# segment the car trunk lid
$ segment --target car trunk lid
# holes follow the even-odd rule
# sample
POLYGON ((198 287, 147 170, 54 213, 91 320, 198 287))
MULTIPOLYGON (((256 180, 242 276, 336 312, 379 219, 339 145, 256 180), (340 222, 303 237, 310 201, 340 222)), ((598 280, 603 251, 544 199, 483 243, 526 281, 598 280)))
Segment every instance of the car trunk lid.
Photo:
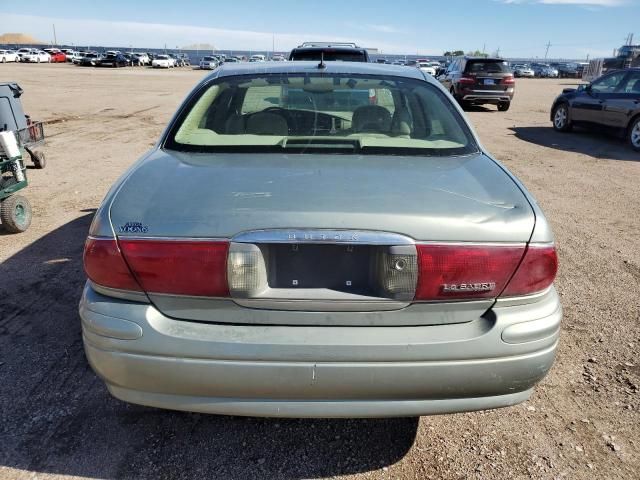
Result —
MULTIPOLYGON (((381 285, 380 268, 399 259, 415 265, 415 242, 436 242, 526 244, 534 226, 534 213, 522 191, 497 163, 482 154, 448 158, 434 157, 300 154, 191 154, 157 151, 131 173, 113 200, 109 213, 120 243, 144 240, 197 242, 204 240, 231 242, 227 272, 233 300, 191 295, 166 295, 146 290, 154 304, 168 316, 203 321, 238 321, 238 309, 300 311, 299 322, 307 324, 322 324, 327 321, 339 324, 387 324, 390 315, 367 317, 363 312, 394 312, 393 324, 441 321, 469 321, 480 316, 492 304, 494 295, 460 306, 443 301, 439 307, 412 305, 415 277, 397 277, 404 287, 381 285), (232 253, 249 256, 259 253, 263 270, 254 272, 268 287, 257 292, 234 286, 232 253), (416 310, 431 308, 432 316, 416 315, 416 310), (329 321, 317 312, 335 312, 329 321), (386 296, 378 294, 384 287, 394 290, 386 296), (220 315, 231 304, 234 314, 220 315)), ((292 322, 292 318, 256 314, 251 321, 267 323, 292 322)), ((249 265, 242 259, 239 268, 245 273, 249 265)))

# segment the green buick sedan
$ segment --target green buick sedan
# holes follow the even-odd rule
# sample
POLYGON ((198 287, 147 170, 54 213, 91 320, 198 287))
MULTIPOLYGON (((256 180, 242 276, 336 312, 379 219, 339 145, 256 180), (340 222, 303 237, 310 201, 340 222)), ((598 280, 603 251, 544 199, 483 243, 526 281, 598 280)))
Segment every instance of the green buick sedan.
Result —
POLYGON ((505 407, 525 401, 553 365, 563 311, 553 283, 558 266, 553 236, 541 209, 523 185, 483 148, 454 99, 438 82, 418 69, 369 63, 301 62, 225 64, 203 80, 186 99, 155 146, 118 179, 94 217, 85 246, 84 264, 88 279, 79 305, 86 356, 113 396, 128 402, 163 408, 229 415, 301 417, 360 417, 415 416, 505 407))

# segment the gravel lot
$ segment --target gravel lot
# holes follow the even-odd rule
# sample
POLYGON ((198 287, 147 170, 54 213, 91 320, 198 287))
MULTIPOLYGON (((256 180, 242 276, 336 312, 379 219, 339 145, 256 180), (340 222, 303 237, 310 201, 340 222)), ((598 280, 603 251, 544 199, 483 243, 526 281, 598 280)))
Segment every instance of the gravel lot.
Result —
POLYGON ((191 70, 154 71, 146 69, 99 70, 62 65, 0 65, 2 78, 17 81, 25 90, 22 103, 33 118, 46 120, 48 168, 29 171, 31 186, 25 191, 34 206, 34 223, 23 235, 0 235, 0 479, 123 478, 345 478, 494 479, 513 478, 640 479, 640 307, 640 156, 618 140, 588 133, 558 134, 552 131, 547 112, 555 95, 572 80, 518 80, 512 109, 501 114, 494 107, 474 109, 469 115, 486 147, 516 173, 541 203, 555 230, 561 264, 557 287, 563 299, 565 318, 557 363, 527 403, 503 410, 415 419, 373 420, 277 420, 211 416, 165 411, 129 405, 113 399, 89 368, 83 352, 77 306, 84 280, 81 263, 82 247, 92 214, 114 179, 156 140, 172 113, 203 73, 191 70))

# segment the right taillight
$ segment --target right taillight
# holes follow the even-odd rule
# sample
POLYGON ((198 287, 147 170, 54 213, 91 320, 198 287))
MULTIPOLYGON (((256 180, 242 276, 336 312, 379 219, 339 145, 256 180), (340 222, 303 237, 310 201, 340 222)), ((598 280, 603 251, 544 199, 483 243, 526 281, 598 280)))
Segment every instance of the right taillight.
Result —
POLYGON ((493 245, 474 245, 422 244, 417 246, 418 260, 418 278, 414 300, 429 301, 464 300, 527 295, 542 291, 552 284, 557 270, 557 259, 554 245, 507 246, 493 245))
POLYGON ((558 260, 556 250, 554 245, 528 245, 524 258, 519 267, 502 294, 502 296, 517 296, 526 295, 542 291, 549 287, 554 282, 558 267, 558 260))

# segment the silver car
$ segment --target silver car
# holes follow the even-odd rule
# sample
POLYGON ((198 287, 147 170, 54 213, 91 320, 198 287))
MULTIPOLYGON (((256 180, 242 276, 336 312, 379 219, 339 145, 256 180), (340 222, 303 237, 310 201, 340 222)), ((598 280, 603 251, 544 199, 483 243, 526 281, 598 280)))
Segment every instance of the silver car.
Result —
POLYGON ((203 57, 199 64, 199 68, 202 69, 214 70, 219 64, 219 62, 217 58, 212 56, 207 56, 203 57))
POLYGON ((424 415, 503 407, 525 401, 553 364, 562 316, 559 298, 552 284, 558 264, 552 234, 541 210, 524 186, 481 146, 459 107, 438 82, 416 68, 351 62, 270 62, 257 64, 225 64, 201 82, 181 106, 156 145, 115 182, 96 214, 85 246, 84 265, 89 278, 79 304, 85 349, 89 362, 114 396, 128 402, 164 408, 220 414, 301 417, 368 417, 424 415))

